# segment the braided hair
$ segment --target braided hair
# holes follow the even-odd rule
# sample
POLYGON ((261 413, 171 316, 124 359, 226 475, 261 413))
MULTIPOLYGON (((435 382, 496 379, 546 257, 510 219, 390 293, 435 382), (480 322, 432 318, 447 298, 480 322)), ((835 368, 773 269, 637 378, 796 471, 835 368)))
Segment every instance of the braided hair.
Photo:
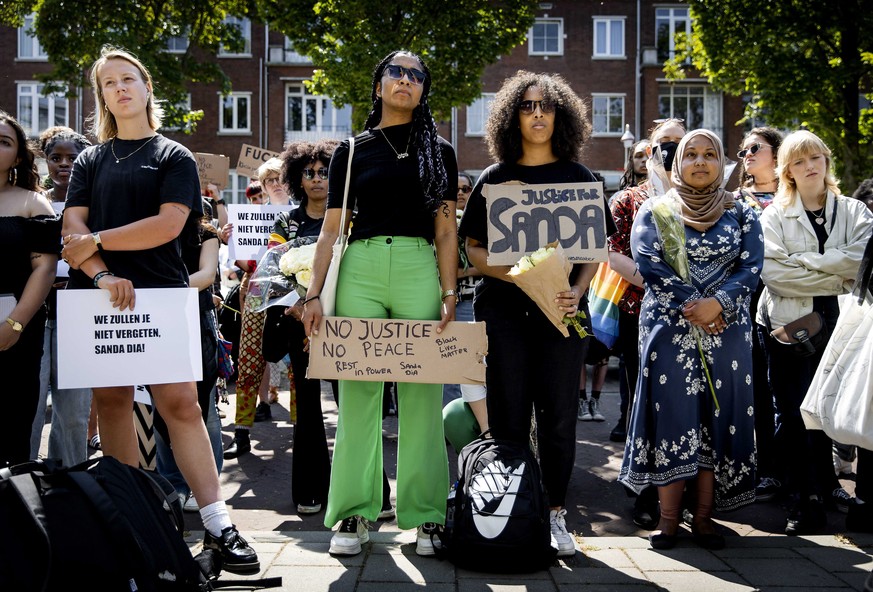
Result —
POLYGON ((74 144, 80 152, 91 145, 91 142, 84 136, 67 127, 61 126, 55 126, 47 129, 39 136, 39 147, 44 157, 50 156, 56 144, 60 142, 70 142, 74 144))
POLYGON ((372 107, 365 124, 365 129, 373 129, 380 123, 382 116, 382 98, 377 95, 377 86, 381 81, 385 69, 398 54, 411 57, 418 61, 425 75, 420 103, 413 111, 411 138, 410 143, 417 147, 417 154, 420 178, 428 211, 435 212, 443 201, 448 187, 447 175, 435 123, 427 101, 431 83, 430 72, 421 57, 409 51, 401 50, 390 53, 374 68, 371 95, 372 107))

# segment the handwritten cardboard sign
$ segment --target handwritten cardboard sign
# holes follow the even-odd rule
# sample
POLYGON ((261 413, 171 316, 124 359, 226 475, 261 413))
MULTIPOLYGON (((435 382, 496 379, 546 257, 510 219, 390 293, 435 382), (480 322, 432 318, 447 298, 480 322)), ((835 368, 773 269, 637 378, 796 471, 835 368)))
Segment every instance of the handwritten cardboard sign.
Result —
POLYGON ((224 189, 227 184, 229 169, 229 157, 222 155, 218 155, 206 153, 194 153, 198 168, 198 173, 201 185, 205 185, 208 183, 213 183, 220 189, 224 189))
POLYGON ((201 342, 197 290, 193 288, 165 288, 161 289, 136 289, 135 309, 122 311, 112 307, 107 290, 59 290, 57 294, 58 374, 59 388, 81 388, 173 383, 201 380, 202 376, 201 342))
POLYGON ((229 251, 229 259, 234 260, 259 260, 267 250, 268 240, 273 228, 275 220, 279 213, 291 210, 295 206, 287 205, 278 206, 272 205, 254 205, 230 204, 228 208, 228 223, 233 225, 232 233, 228 243, 229 251))
POLYGON ((529 254, 551 242, 559 241, 569 261, 575 263, 607 261, 607 242, 604 193, 602 183, 536 184, 510 183, 483 186, 483 194, 486 198, 489 265, 515 265, 523 255, 529 254))
POLYGON ((318 334, 310 337, 310 361, 306 376, 311 378, 398 382, 466 384, 482 385, 485 381, 484 358, 487 352, 487 339, 484 322, 450 322, 441 334, 436 333, 437 322, 394 319, 364 319, 340 317, 324 317, 318 334))
POLYGON ((240 153, 236 169, 237 174, 253 177, 257 177, 257 169, 271 158, 278 157, 280 153, 271 151, 247 144, 243 144, 240 153))

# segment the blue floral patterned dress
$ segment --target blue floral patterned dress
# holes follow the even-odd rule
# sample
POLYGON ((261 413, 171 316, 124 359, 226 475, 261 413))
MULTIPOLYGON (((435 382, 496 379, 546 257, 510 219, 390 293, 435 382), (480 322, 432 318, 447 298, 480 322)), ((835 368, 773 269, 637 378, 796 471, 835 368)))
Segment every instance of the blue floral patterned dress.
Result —
POLYGON ((744 203, 725 212, 716 224, 702 233, 685 225, 686 245, 692 285, 684 283, 664 259, 649 201, 641 207, 631 231, 631 252, 646 285, 640 313, 640 372, 619 481, 638 493, 650 483, 658 486, 695 477, 700 467, 715 471, 715 509, 732 510, 754 501, 755 480, 754 411, 752 383, 752 340, 749 304, 763 263, 763 238, 757 215, 744 203), (699 334, 720 410, 716 409, 691 326, 684 318, 680 309, 688 300, 714 296, 722 305, 728 326, 720 335, 699 334))

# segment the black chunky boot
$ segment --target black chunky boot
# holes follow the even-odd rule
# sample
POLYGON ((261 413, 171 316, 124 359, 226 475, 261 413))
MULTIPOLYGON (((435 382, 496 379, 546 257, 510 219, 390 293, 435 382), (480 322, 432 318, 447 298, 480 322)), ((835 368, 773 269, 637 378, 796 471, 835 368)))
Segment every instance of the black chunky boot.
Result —
POLYGON ((237 428, 233 439, 223 453, 223 459, 233 459, 238 457, 251 451, 251 446, 249 434, 249 430, 237 428))

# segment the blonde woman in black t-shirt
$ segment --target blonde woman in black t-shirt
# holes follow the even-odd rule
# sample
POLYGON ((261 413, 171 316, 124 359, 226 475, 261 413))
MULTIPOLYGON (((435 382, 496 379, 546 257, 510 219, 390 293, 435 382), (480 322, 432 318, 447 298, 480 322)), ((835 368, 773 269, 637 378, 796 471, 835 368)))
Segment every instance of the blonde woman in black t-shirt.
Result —
MULTIPOLYGON (((162 112, 154 97, 151 76, 141 62, 129 52, 106 46, 91 69, 91 84, 95 98, 94 132, 101 144, 83 150, 74 165, 63 223, 63 256, 71 266, 69 289, 107 289, 113 306, 123 311, 135 306, 135 288, 187 287, 189 278, 179 251, 179 237, 191 212, 203 212, 196 163, 188 149, 158 134, 162 112)), ((220 490, 215 463, 202 461, 213 454, 198 402, 195 382, 151 385, 151 393, 172 437, 175 459, 199 504, 205 530, 203 545, 220 553, 226 571, 243 574, 257 573, 260 567, 257 555, 232 524, 220 490)), ((131 417, 133 386, 94 388, 103 452, 133 466, 139 463, 138 447, 131 417)))

